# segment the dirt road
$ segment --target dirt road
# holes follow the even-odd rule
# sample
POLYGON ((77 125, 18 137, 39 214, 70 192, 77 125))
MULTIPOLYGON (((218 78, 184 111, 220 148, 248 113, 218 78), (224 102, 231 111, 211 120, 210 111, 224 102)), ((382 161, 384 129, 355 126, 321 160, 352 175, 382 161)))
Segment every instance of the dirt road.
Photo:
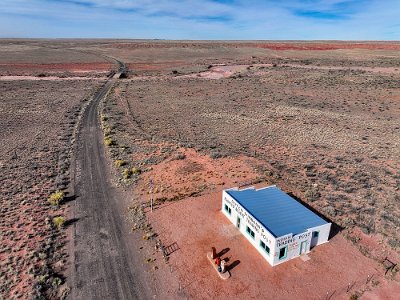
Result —
POLYGON ((76 159, 75 186, 75 192, 76 198, 72 205, 73 214, 76 221, 73 225, 73 236, 71 248, 72 263, 71 272, 71 288, 70 299, 146 299, 151 298, 150 288, 146 285, 143 273, 140 268, 140 258, 135 253, 134 241, 129 234, 123 215, 124 201, 110 181, 109 174, 104 151, 103 140, 97 112, 98 104, 112 86, 116 79, 110 79, 97 94, 87 109, 82 121, 82 127, 79 138, 78 151, 76 159))

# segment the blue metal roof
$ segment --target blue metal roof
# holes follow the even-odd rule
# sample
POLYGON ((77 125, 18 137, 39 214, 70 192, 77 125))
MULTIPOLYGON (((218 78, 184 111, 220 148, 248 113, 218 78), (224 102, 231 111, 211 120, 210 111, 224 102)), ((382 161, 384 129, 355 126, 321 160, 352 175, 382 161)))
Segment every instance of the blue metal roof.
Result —
POLYGON ((242 206, 269 231, 276 237, 284 236, 291 233, 294 235, 304 232, 309 228, 323 225, 328 223, 309 209, 291 197, 275 186, 272 186, 260 189, 251 188, 242 190, 224 190, 242 206))

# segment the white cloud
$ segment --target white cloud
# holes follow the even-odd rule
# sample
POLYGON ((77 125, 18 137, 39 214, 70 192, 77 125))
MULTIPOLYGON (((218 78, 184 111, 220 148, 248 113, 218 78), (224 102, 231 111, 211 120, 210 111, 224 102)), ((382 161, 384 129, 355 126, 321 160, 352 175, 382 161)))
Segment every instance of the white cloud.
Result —
POLYGON ((14 36, 18 27, 18 36, 33 37, 37 36, 66 37, 112 37, 186 39, 262 39, 400 39, 399 24, 396 13, 400 11, 400 1, 392 0, 383 1, 373 0, 270 0, 263 1, 241 0, 216 2, 211 0, 114 0, 2 0, 0 7, 0 36, 14 36), (335 18, 335 13, 345 14, 345 18, 335 18))

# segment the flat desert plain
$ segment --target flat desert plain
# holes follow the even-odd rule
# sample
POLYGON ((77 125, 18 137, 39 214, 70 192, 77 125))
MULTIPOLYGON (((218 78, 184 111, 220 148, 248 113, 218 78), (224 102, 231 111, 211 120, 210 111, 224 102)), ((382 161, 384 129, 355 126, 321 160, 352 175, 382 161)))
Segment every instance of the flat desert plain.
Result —
POLYGON ((278 299, 395 299, 400 293, 400 205, 400 42, 157 41, 143 40, 0 40, 1 179, 0 184, 0 298, 107 298, 212 299, 266 299, 266 295, 278 299), (306 262, 299 258, 272 268, 220 212, 221 192, 225 188, 254 185, 259 187, 275 184, 305 203, 334 224, 330 242, 311 251, 306 262), (226 281, 221 281, 205 256, 213 245, 224 252, 232 277, 226 281), (51 206, 47 197, 59 189, 66 195, 59 206, 51 206), (58 227, 53 221, 58 216, 65 218, 65 225, 58 227), (123 66, 123 76, 112 77, 123 66))

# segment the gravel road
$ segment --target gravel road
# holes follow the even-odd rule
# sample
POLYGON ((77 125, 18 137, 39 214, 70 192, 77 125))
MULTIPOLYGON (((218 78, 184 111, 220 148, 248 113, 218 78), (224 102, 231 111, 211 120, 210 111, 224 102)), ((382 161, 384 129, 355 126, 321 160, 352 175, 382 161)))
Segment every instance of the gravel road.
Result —
POLYGON ((110 79, 98 93, 89 105, 82 120, 82 128, 80 133, 76 158, 75 179, 75 194, 77 198, 73 201, 72 208, 75 221, 72 228, 73 234, 71 248, 71 258, 72 264, 70 278, 70 284, 71 288, 70 299, 145 299, 152 298, 151 290, 145 279, 140 256, 135 253, 136 249, 133 238, 129 235, 129 231, 123 217, 124 201, 115 187, 111 183, 107 165, 98 115, 98 106, 101 100, 107 93, 117 79, 110 79))

